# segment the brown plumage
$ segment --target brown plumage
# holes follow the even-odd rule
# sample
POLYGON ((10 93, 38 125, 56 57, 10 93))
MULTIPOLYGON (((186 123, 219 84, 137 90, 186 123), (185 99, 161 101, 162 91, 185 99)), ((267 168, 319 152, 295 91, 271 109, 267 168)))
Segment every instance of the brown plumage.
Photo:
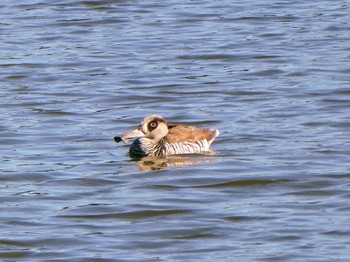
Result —
POLYGON ((169 143, 190 142, 194 142, 194 143, 198 141, 205 140, 205 139, 209 141, 214 139, 217 135, 217 130, 212 130, 205 128, 200 129, 192 126, 186 126, 181 124, 177 125, 173 124, 168 124, 169 133, 164 137, 164 140, 169 143))
POLYGON ((117 143, 121 141, 126 143, 130 140, 135 139, 130 148, 129 153, 134 156, 160 156, 178 154, 182 154, 201 153, 209 150, 210 145, 219 134, 219 130, 212 130, 205 128, 200 129, 190 126, 172 124, 168 124, 162 116, 153 115, 152 116, 146 117, 136 129, 114 138, 117 143))

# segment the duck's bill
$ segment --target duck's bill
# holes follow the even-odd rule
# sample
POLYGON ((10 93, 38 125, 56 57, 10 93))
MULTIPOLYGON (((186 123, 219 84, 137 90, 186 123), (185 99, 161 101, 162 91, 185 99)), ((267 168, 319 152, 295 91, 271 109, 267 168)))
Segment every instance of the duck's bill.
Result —
POLYGON ((119 143, 119 142, 123 141, 124 143, 128 143, 130 141, 138 138, 145 137, 145 134, 138 128, 136 129, 131 131, 123 134, 119 136, 114 137, 115 142, 119 143))

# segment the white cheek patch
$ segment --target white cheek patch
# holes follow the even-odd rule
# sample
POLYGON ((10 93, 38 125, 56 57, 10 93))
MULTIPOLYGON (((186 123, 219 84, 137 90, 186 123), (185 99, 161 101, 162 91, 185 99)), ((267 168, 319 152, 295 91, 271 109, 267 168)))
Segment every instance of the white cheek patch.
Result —
POLYGON ((141 126, 141 130, 145 135, 147 132, 147 130, 146 125, 142 124, 141 126))

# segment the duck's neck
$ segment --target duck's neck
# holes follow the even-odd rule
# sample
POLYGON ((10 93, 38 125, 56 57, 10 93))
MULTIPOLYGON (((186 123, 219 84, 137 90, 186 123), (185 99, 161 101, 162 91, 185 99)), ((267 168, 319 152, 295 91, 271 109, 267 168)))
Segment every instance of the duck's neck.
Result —
POLYGON ((157 142, 152 139, 146 138, 141 138, 136 140, 135 140, 131 147, 130 148, 130 153, 134 155, 147 156, 161 156, 164 146, 164 141, 162 138, 161 140, 157 142))

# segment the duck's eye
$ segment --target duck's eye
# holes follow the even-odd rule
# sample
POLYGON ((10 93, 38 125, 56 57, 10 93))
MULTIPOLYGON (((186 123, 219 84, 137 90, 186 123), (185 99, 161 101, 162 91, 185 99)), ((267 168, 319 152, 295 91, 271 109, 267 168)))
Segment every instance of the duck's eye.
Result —
POLYGON ((157 127, 157 122, 151 122, 150 125, 150 127, 155 128, 157 127))

